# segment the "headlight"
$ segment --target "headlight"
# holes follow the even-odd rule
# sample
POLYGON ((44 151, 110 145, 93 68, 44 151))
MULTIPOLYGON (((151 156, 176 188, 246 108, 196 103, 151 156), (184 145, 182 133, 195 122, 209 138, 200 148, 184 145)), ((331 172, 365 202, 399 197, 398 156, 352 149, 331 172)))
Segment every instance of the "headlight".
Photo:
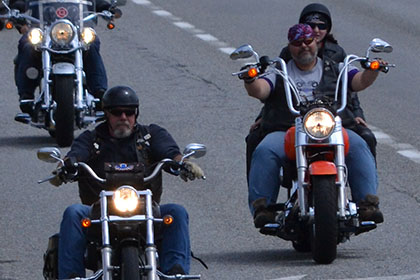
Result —
POLYGON ((73 40, 74 36, 74 32, 72 27, 69 23, 63 22, 59 22, 52 27, 51 32, 52 41, 61 46, 65 46, 67 45, 73 40))
POLYGON ((139 196, 134 188, 130 186, 120 186, 115 192, 113 196, 113 199, 115 207, 118 211, 125 213, 126 212, 131 212, 135 210, 136 209, 139 202, 139 196))
POLYGON ((88 27, 83 29, 81 36, 84 43, 84 44, 88 45, 92 43, 95 39, 96 37, 96 33, 93 28, 88 27))
POLYGON ((316 140, 323 140, 329 137, 332 133, 335 127, 335 122, 333 114, 329 111, 325 109, 321 108, 317 108, 310 111, 306 114, 303 121, 305 132, 312 138, 316 140))
POLYGON ((28 37, 31 43, 31 44, 35 45, 39 45, 42 41, 43 37, 43 33, 41 29, 38 28, 34 28, 30 30, 28 37))

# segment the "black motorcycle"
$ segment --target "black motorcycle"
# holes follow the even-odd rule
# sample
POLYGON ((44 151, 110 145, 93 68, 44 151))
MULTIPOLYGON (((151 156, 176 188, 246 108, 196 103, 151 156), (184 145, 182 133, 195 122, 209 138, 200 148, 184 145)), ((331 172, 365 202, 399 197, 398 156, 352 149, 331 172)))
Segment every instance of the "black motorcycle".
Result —
MULTIPOLYGON (((157 164, 150 176, 144 177, 144 166, 137 163, 106 163, 105 168, 106 179, 100 178, 87 164, 80 162, 73 164, 78 172, 70 175, 61 167, 54 171, 52 176, 38 182, 39 183, 57 179, 58 176, 68 182, 77 180, 79 172, 83 172, 95 180, 105 185, 107 190, 101 191, 99 201, 92 205, 91 216, 86 218, 81 221, 82 226, 87 228, 88 243, 85 261, 87 269, 94 271, 92 276, 85 278, 75 278, 90 280, 98 279, 109 280, 115 279, 128 280, 138 280, 145 279, 149 280, 166 279, 200 279, 200 275, 166 275, 158 270, 159 264, 158 252, 156 248, 155 231, 160 226, 170 225, 175 219, 169 215, 160 218, 159 205, 153 201, 153 194, 151 190, 146 188, 146 184, 158 176, 163 168, 167 168, 175 175, 180 174, 185 158, 198 158, 204 156, 206 152, 206 146, 199 144, 188 144, 184 150, 182 159, 179 163, 171 159, 164 159, 157 164)), ((48 280, 57 279, 58 275, 58 234, 50 238, 49 247, 45 255, 44 278, 48 280)), ((64 165, 59 148, 41 148, 37 154, 39 159, 48 162, 60 162, 64 165)))

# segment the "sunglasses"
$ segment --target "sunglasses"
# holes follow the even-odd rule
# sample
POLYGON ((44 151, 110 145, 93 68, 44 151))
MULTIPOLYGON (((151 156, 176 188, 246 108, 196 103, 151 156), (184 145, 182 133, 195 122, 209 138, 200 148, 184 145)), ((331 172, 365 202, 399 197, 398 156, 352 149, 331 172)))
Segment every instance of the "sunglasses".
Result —
POLYGON ((313 29, 315 29, 315 27, 318 27, 319 30, 326 30, 328 27, 329 26, 325 23, 306 23, 313 29))
POLYGON ((304 43, 308 46, 309 45, 314 41, 314 37, 310 37, 308 38, 304 38, 300 39, 290 42, 290 44, 294 46, 299 47, 304 43))
POLYGON ((120 117, 123 113, 128 117, 135 115, 137 110, 135 109, 130 109, 128 108, 124 109, 120 109, 116 108, 118 109, 112 109, 108 112, 117 117, 120 117))

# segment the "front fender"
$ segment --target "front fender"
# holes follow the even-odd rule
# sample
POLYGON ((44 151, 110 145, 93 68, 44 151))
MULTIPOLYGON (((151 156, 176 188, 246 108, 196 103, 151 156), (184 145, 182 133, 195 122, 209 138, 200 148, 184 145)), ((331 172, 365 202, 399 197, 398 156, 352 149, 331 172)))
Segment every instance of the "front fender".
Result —
POLYGON ((329 161, 318 161, 311 163, 309 167, 309 174, 312 175, 336 175, 337 173, 337 169, 334 163, 329 161))
POLYGON ((74 75, 75 73, 75 68, 73 64, 65 62, 61 62, 53 65, 52 70, 52 74, 59 75, 74 75))

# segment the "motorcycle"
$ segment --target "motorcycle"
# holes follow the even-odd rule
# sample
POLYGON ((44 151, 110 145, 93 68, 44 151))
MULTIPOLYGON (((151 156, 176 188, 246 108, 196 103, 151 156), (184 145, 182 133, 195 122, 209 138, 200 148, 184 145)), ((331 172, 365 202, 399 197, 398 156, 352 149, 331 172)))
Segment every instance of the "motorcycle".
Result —
POLYGON ((288 74, 285 60, 278 58, 272 60, 265 56, 260 57, 250 45, 243 45, 230 54, 232 60, 254 58, 256 62, 249 63, 238 72, 231 74, 240 77, 245 74, 252 78, 258 78, 273 73, 283 78, 284 86, 288 108, 295 117, 295 125, 286 132, 284 147, 289 163, 282 168, 280 178, 281 185, 288 189, 286 202, 268 206, 268 209, 276 214, 275 223, 267 224, 259 231, 263 234, 277 236, 285 240, 291 241, 295 250, 302 252, 312 252, 312 257, 316 263, 329 264, 335 260, 337 251, 337 245, 350 239, 350 235, 355 235, 375 229, 377 225, 372 221, 360 221, 357 206, 351 199, 350 188, 347 179, 347 170, 345 162, 345 157, 349 148, 348 135, 338 114, 346 108, 347 102, 348 68, 353 63, 359 61, 364 68, 368 67, 386 72, 395 65, 391 64, 383 65, 377 60, 369 59, 370 52, 381 52, 388 53, 392 51, 392 46, 380 39, 376 38, 372 40, 365 56, 347 55, 340 70, 336 86, 334 100, 327 100, 317 99, 310 101, 301 97, 295 83, 288 74))
MULTIPOLYGON (((41 183, 55 179, 59 176, 67 182, 77 180, 78 173, 82 171, 95 180, 108 186, 108 190, 101 191, 99 201, 92 206, 91 216, 84 218, 81 222, 82 226, 87 229, 88 244, 85 260, 86 268, 94 271, 93 275, 86 278, 74 278, 78 279, 91 280, 99 279, 110 280, 115 279, 136 280, 145 279, 149 280, 166 279, 200 279, 201 275, 166 275, 158 270, 159 258, 155 243, 155 231, 157 227, 171 224, 175 220, 170 214, 160 218, 159 206, 152 199, 153 195, 152 191, 143 187, 146 183, 151 181, 158 176, 163 168, 168 168, 174 175, 179 175, 185 159, 203 157, 206 153, 206 146, 194 143, 186 146, 184 150, 182 159, 179 163, 171 159, 163 159, 158 163, 149 176, 145 177, 142 165, 126 163, 110 163, 105 165, 106 178, 100 178, 86 163, 80 162, 72 164, 77 171, 73 174, 66 173, 64 168, 60 167, 49 177, 38 182, 41 183)), ((45 257, 44 278, 48 280, 57 279, 58 273, 57 257, 58 247, 58 234, 50 237, 49 248, 45 257)), ((48 162, 60 162, 62 167, 64 163, 59 149, 48 147, 39 149, 37 155, 40 160, 48 162)))
POLYGON ((99 16, 107 22, 108 29, 115 28, 114 19, 119 16, 111 12, 118 4, 116 0, 112 1, 110 10, 106 10, 99 13, 95 12, 95 1, 69 0, 43 0, 30 2, 29 7, 37 17, 31 16, 10 8, 4 0, 1 1, 7 10, 6 14, 0 15, 0 19, 6 19, 6 29, 12 29, 14 24, 25 22, 31 27, 28 37, 35 50, 42 53, 42 68, 38 87, 34 101, 29 103, 33 113, 20 113, 16 115, 15 120, 35 127, 47 130, 51 136, 55 138, 58 145, 63 147, 71 145, 74 137, 74 130, 83 128, 103 118, 103 113, 98 106, 100 100, 96 98, 87 90, 85 74, 83 67, 83 52, 89 48, 96 38, 96 31, 92 28, 96 23, 99 16))

